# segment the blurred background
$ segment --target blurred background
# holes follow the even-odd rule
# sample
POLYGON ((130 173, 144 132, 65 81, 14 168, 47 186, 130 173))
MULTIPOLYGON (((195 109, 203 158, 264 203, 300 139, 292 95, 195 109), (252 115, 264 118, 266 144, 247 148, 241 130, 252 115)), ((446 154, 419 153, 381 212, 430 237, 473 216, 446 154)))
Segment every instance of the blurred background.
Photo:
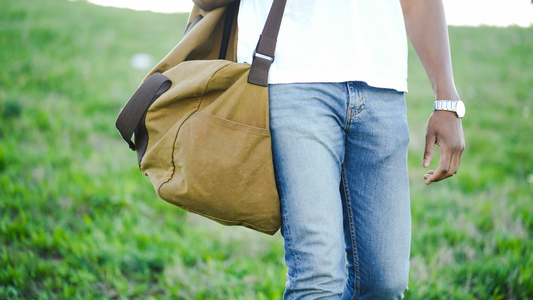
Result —
MULTIPOLYGON (((271 237, 242 228, 226 227, 185 212, 158 199, 149 180, 139 172, 135 155, 120 138, 114 124, 117 115, 151 67, 167 54, 181 39, 190 6, 189 1, 163 1, 90 0, 0 0, 0 299, 280 299, 284 289, 286 268, 283 261, 283 241, 279 233, 271 237), (126 4, 140 10, 115 7, 126 4)), ((527 0, 458 1, 445 0, 456 84, 468 110, 463 122, 467 146, 459 172, 455 177, 428 187, 424 185, 422 164, 425 124, 435 98, 420 62, 411 47, 409 54, 409 93, 407 97, 411 141, 409 151, 412 203, 412 237, 410 287, 405 299, 533 299, 533 24, 533 5, 527 0)), ((438 155, 431 167, 436 168, 438 155)))
MULTIPOLYGON (((516 25, 528 28, 533 21, 533 8, 530 4, 530 0, 511 0, 507 1, 499 0, 444 0, 444 5, 447 17, 448 24, 456 26, 462 26, 466 25, 473 26, 486 25, 503 26, 516 25)), ((147 10, 155 12, 172 13, 189 12, 193 4, 191 0, 86 0, 92 3, 105 6, 110 6, 128 8, 138 10, 147 10)))

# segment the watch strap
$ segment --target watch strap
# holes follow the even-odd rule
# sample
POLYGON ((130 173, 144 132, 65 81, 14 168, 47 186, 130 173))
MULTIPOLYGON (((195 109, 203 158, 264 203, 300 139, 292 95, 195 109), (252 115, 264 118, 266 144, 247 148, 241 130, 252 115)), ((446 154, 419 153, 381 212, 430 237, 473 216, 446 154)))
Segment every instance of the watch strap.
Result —
POLYGON ((434 102, 433 111, 447 111, 454 112, 457 116, 459 118, 463 118, 465 114, 465 108, 464 103, 460 100, 439 100, 434 102))
POLYGON ((434 102, 433 111, 440 110, 451 111, 456 112, 457 110, 457 105, 458 101, 448 100, 440 100, 434 102))

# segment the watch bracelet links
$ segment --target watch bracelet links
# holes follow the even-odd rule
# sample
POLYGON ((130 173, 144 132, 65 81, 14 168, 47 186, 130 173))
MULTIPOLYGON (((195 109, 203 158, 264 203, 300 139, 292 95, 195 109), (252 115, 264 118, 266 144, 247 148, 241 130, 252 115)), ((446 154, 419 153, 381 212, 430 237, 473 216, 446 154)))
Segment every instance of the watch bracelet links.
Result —
POLYGON ((457 107, 457 103, 461 100, 438 100, 434 102, 433 111, 439 110, 452 111, 456 111, 457 107))

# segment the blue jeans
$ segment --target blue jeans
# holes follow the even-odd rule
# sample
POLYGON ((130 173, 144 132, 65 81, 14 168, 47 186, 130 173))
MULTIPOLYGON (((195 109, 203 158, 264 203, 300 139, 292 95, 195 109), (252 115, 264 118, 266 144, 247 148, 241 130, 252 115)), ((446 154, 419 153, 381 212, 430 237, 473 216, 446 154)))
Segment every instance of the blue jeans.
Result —
POLYGON ((275 172, 282 208, 285 259, 288 267, 286 290, 283 299, 401 299, 408 283, 410 240, 410 210, 407 165, 407 148, 409 140, 404 94, 395 90, 374 88, 362 82, 346 82, 342 83, 306 83, 269 85, 270 121, 275 172))

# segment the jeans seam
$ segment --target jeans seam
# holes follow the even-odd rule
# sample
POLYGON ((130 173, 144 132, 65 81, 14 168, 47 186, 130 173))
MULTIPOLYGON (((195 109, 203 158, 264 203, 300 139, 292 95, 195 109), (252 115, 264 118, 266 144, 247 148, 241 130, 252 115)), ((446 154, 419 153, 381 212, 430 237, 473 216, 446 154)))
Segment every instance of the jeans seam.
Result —
MULTIPOLYGON (((364 103, 360 105, 362 106, 359 106, 358 110, 354 113, 353 112, 353 117, 355 117, 359 115, 364 109, 365 107, 365 103, 363 102, 364 103)), ((361 97, 360 100, 360 101, 364 101, 364 98, 365 97, 361 97)))
POLYGON ((346 86, 348 97, 347 101, 346 114, 346 118, 344 128, 345 132, 348 132, 351 124, 351 119, 352 115, 351 113, 353 109, 352 108, 352 104, 350 96, 351 95, 350 86, 350 82, 346 82, 345 86, 346 86))
POLYGON ((344 164, 341 166, 342 170, 342 177, 341 175, 342 180, 343 190, 345 198, 349 223, 350 236, 352 245, 353 258, 354 264, 354 271, 355 275, 354 282, 354 295, 352 296, 352 300, 357 298, 359 294, 359 267, 357 251, 355 236, 355 228, 353 218, 351 201, 348 187, 347 182, 346 173, 344 164))
POLYGON ((359 116, 360 113, 364 110, 365 106, 364 89, 363 91, 364 86, 363 85, 359 83, 358 85, 360 97, 357 98, 359 98, 359 102, 361 102, 361 103, 358 109, 354 114, 354 116, 359 116))
POLYGON ((358 82, 352 82, 355 86, 355 91, 352 92, 350 82, 345 85, 347 85, 348 92, 350 96, 348 98, 348 104, 346 116, 346 120, 344 128, 345 132, 347 132, 351 129, 352 121, 362 113, 365 108, 365 101, 363 93, 363 85, 358 82), (353 104, 351 94, 354 93, 359 99, 354 102, 362 102, 357 106, 353 104))
MULTIPOLYGON (((290 233, 289 222, 285 222, 283 214, 282 213, 282 218, 284 229, 284 240, 286 241, 287 245, 290 250, 291 254, 294 258, 297 265, 300 265, 298 256, 296 254, 292 249, 292 239, 290 235, 290 233)), ((274 175, 275 179, 281 206, 284 206, 284 202, 282 200, 282 193, 281 182, 275 168, 274 169, 274 175)), ((298 271, 294 274, 299 277, 299 275, 298 271)), ((286 210, 280 207, 280 209, 287 211, 286 210)), ((298 270, 298 267, 294 269, 298 270)))

